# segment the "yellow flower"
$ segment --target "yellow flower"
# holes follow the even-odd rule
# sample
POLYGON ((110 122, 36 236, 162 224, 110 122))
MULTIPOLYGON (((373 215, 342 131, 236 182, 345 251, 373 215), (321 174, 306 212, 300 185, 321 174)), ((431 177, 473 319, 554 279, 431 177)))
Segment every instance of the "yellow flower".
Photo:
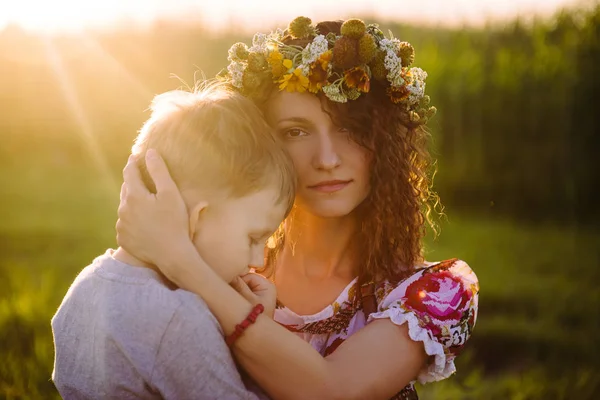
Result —
POLYGON ((327 82, 328 78, 328 73, 327 69, 332 57, 332 51, 330 50, 321 55, 311 66, 309 76, 309 91, 313 93, 317 93, 327 82))
POLYGON ((355 88, 364 93, 369 92, 370 88, 370 79, 366 71, 361 67, 356 67, 349 70, 345 71, 344 75, 344 79, 346 84, 349 88, 355 88))
POLYGON ((410 92, 405 86, 399 87, 398 87, 391 86, 387 88, 386 92, 390 98, 393 103, 396 104, 400 103, 408 98, 410 92))
POLYGON ((277 50, 274 50, 269 54, 268 59, 268 63, 271 65, 273 65, 281 63, 283 59, 283 55, 277 50))
POLYGON ((277 50, 273 50, 269 55, 267 60, 271 68, 271 72, 274 78, 277 79, 281 77, 290 67, 286 68, 283 63, 283 55, 277 50))
POLYGON ((327 68, 332 59, 333 54, 332 50, 328 50, 320 55, 321 56, 317 59, 316 63, 318 63, 323 70, 327 70, 327 68))
POLYGON ((287 68, 289 70, 293 67, 293 63, 292 60, 288 59, 284 59, 286 60, 283 60, 283 66, 287 68))
MULTIPOLYGON (((279 87, 280 91, 285 89, 289 92, 298 92, 302 93, 306 91, 309 85, 309 79, 303 75, 301 68, 296 68, 293 72, 285 75, 283 77, 279 82, 280 83, 279 87)), ((284 60, 287 61, 292 61, 290 60, 284 60)))
POLYGON ((401 58, 401 62, 403 67, 407 67, 411 65, 414 61, 415 56, 415 52, 413 47, 410 43, 406 42, 402 42, 401 41, 399 50, 397 55, 401 58))

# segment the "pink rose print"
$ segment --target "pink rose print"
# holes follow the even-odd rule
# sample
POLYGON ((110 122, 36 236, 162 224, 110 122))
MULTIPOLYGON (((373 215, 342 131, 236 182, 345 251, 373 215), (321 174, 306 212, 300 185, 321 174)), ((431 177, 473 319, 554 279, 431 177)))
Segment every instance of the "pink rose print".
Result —
MULTIPOLYGON (((445 270, 428 273, 426 271, 420 278, 408 286, 406 294, 405 306, 411 309, 417 313, 428 327, 433 328, 437 325, 432 319, 457 323, 460 321, 464 313, 468 311, 472 294, 469 290, 466 290, 461 279, 455 276, 450 272, 445 270)), ((437 335, 439 328, 431 330, 433 334, 437 335)))

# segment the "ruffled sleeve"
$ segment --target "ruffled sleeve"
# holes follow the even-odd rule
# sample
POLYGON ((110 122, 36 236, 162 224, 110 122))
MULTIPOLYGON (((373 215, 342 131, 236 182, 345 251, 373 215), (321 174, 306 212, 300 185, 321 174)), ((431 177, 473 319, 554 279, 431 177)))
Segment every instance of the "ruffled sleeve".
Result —
POLYGON ((441 262, 420 270, 396 286, 379 302, 378 312, 369 315, 369 320, 388 318, 397 326, 408 322, 409 335, 413 340, 423 342, 426 353, 430 356, 430 363, 419 373, 418 382, 425 383, 445 379, 455 372, 454 360, 470 336, 477 318, 479 285, 476 275, 464 261, 453 259, 441 262))

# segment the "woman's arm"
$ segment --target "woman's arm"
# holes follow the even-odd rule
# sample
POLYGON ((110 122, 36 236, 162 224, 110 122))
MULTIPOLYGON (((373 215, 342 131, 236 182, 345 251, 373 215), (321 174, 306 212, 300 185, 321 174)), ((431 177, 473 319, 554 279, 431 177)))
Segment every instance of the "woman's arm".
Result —
MULTIPOLYGON (((330 356, 323 358, 312 346, 267 317, 259 317, 254 325, 250 326, 235 343, 232 350, 243 367, 273 398, 366 399, 389 399, 415 378, 427 359, 422 344, 411 340, 408 336, 406 325, 398 327, 388 320, 375 321, 350 337, 330 356)), ((233 332, 236 324, 240 323, 252 309, 252 305, 225 282, 205 264, 192 246, 187 251, 172 255, 171 262, 164 268, 177 272, 177 281, 181 281, 186 289, 195 292, 203 298, 221 325, 226 336, 233 332)))
MULTIPOLYGON (((390 398, 416 377, 426 360, 423 344, 410 340, 406 325, 398 327, 388 320, 375 321, 353 335, 332 354, 325 359, 307 343, 266 316, 260 316, 235 343, 232 350, 245 370, 274 398, 365 399, 390 398)), ((160 157, 153 158, 152 153, 147 158, 148 169, 156 184, 157 195, 151 194, 141 185, 137 168, 131 160, 124 171, 125 181, 119 215, 121 219, 117 225, 119 243, 128 250, 158 265, 167 277, 184 288, 202 296, 228 336, 252 309, 252 305, 209 268, 196 251, 185 231, 186 212, 177 189, 160 157), (143 249, 136 247, 136 243, 146 243, 143 249)))

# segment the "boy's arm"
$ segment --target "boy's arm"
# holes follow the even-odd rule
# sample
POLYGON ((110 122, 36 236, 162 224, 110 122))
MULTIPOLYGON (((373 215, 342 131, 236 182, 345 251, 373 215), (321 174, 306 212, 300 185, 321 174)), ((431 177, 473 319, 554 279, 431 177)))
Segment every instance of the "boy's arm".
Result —
POLYGON ((231 354, 225 343, 217 321, 208 310, 205 304, 191 293, 185 293, 181 306, 176 310, 166 330, 159 346, 151 379, 152 386, 166 399, 179 399, 192 397, 199 399, 259 399, 256 395, 246 389, 237 370, 231 354))

